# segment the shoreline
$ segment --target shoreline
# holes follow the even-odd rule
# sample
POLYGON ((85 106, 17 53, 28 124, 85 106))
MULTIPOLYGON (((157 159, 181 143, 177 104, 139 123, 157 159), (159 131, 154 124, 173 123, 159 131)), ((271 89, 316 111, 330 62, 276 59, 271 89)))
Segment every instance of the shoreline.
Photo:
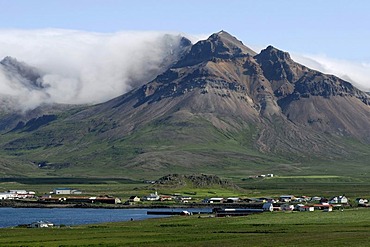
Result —
POLYGON ((181 204, 165 205, 151 204, 153 205, 147 204, 143 205, 143 204, 128 205, 122 204, 102 204, 80 203, 58 203, 60 204, 54 203, 42 203, 35 201, 24 201, 8 200, 0 201, 0 207, 21 208, 79 208, 112 209, 130 209, 141 208, 154 209, 159 208, 157 209, 164 208, 208 208, 212 207, 215 208, 224 207, 243 208, 247 207, 252 208, 262 208, 262 204, 215 204, 195 203, 181 204))

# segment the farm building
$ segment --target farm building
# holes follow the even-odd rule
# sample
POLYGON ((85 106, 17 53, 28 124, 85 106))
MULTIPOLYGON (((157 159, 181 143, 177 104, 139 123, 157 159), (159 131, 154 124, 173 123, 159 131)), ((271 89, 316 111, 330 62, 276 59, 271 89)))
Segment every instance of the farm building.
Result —
POLYGON ((81 191, 69 188, 55 188, 52 193, 55 194, 82 194, 82 192, 81 191))
POLYGON ((346 198, 343 194, 343 196, 336 196, 332 198, 328 201, 330 205, 331 204, 344 204, 348 203, 348 201, 347 196, 346 198))
POLYGON ((240 198, 236 197, 230 197, 226 199, 226 203, 236 203, 240 202, 240 198))
POLYGON ((157 190, 154 194, 150 194, 150 195, 144 197, 143 199, 147 201, 158 201, 160 198, 157 192, 157 190))
POLYGON ((316 204, 312 205, 314 206, 314 209, 326 211, 324 212, 331 212, 333 210, 333 206, 329 204, 325 203, 326 204, 316 204))
POLYGON ((289 202, 295 199, 295 196, 293 195, 282 195, 279 197, 279 201, 284 202, 289 202))
POLYGON ((284 204, 280 206, 281 210, 284 211, 293 211, 294 209, 294 205, 286 204, 284 204))
POLYGON ((0 193, 0 200, 14 199, 13 195, 14 196, 15 195, 5 192, 4 193, 0 193))
POLYGON ((264 211, 268 211, 272 212, 274 210, 273 205, 273 203, 269 202, 267 202, 263 204, 262 208, 264 211))
POLYGON ((160 195, 160 201, 172 201, 173 197, 171 196, 162 195, 161 197, 160 195))
POLYGON ((205 199, 204 202, 207 203, 219 203, 223 202, 224 198, 208 198, 210 199, 205 199))
POLYGON ((315 207, 314 209, 314 206, 310 206, 301 204, 297 204, 299 205, 296 205, 296 210, 299 211, 303 212, 306 211, 310 211, 310 212, 314 211, 315 207))
POLYGON ((122 203, 120 199, 119 198, 111 197, 91 197, 88 199, 92 202, 90 203, 97 203, 114 204, 118 204, 122 203))
POLYGON ((367 204, 369 202, 368 199, 362 198, 356 198, 355 202, 358 204, 367 204))
POLYGON ((140 202, 141 201, 140 197, 136 196, 130 196, 128 201, 131 202, 140 202))
POLYGON ((0 194, 0 200, 3 199, 20 199, 31 198, 35 197, 35 192, 31 191, 21 190, 11 190, 1 193, 0 194))

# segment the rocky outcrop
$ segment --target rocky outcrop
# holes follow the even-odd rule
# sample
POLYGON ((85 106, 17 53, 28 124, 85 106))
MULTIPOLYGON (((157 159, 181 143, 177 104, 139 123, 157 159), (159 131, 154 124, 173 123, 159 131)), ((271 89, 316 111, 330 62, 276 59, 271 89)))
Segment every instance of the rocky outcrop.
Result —
POLYGON ((178 187, 189 186, 197 188, 209 188, 217 186, 215 187, 233 188, 237 188, 237 186, 231 182, 226 180, 224 180, 219 177, 215 175, 195 174, 191 175, 173 174, 169 174, 155 181, 155 184, 160 185, 171 186, 178 187))

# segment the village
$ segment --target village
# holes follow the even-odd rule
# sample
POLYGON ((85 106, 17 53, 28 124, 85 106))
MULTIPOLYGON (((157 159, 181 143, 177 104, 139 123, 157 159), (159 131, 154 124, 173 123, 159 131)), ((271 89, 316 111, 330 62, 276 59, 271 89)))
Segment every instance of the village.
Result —
POLYGON ((352 200, 344 195, 338 195, 328 198, 317 196, 305 196, 283 195, 276 198, 270 197, 247 198, 233 197, 226 197, 194 198, 189 195, 183 195, 176 193, 171 195, 165 194, 160 194, 156 191, 143 196, 133 195, 124 199, 108 195, 91 196, 83 195, 82 191, 70 188, 55 188, 48 194, 37 196, 34 191, 20 190, 10 190, 0 193, 0 201, 15 201, 20 203, 24 203, 42 205, 59 205, 88 206, 92 207, 96 206, 113 205, 125 207, 150 207, 154 205, 157 207, 174 207, 178 206, 185 207, 207 207, 249 209, 260 209, 264 211, 310 211, 321 210, 329 212, 336 209, 341 209, 352 207, 370 207, 368 199, 364 198, 357 198, 352 200))

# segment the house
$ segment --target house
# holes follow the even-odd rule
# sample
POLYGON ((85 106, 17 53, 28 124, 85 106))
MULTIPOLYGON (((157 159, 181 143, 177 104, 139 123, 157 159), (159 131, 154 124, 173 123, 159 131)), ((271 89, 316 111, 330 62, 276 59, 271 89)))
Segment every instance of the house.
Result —
POLYGON ((264 211, 268 211, 272 212, 274 210, 273 205, 273 203, 269 202, 267 202, 263 204, 262 208, 264 211))
POLYGON ((207 203, 219 203, 223 202, 224 198, 211 198, 207 201, 210 201, 207 203))
POLYGON ((172 201, 173 197, 172 199, 172 196, 169 196, 164 195, 160 196, 160 201, 172 201))
POLYGON ((284 204, 280 206, 281 210, 284 211, 293 211, 294 209, 294 205, 286 204, 284 204))
POLYGON ((310 201, 313 202, 317 202, 321 201, 322 198, 318 196, 315 196, 311 197, 310 201))
POLYGON ((355 202, 358 204, 367 204, 369 202, 368 199, 362 198, 356 198, 355 202))
POLYGON ((34 191, 18 190, 10 190, 7 192, 14 195, 14 198, 23 199, 29 198, 33 198, 35 197, 35 193, 34 191))
POLYGON ((265 202, 276 203, 277 202, 274 198, 268 197, 260 197, 262 198, 258 198, 260 202, 265 202))
POLYGON ((296 203, 301 203, 306 201, 304 198, 300 197, 296 198, 292 201, 296 203))
POLYGON ((128 201, 131 202, 139 202, 142 200, 137 196, 130 196, 128 201))
POLYGON ((344 196, 336 196, 332 198, 327 202, 330 204, 346 204, 348 203, 348 199, 343 195, 344 196))
POLYGON ((206 198, 201 202, 206 203, 219 203, 223 202, 224 198, 206 198))
POLYGON ((295 208, 297 211, 302 211, 300 212, 309 211, 311 212, 314 211, 315 207, 314 209, 314 206, 310 206, 302 204, 297 204, 295 208))
POLYGON ((44 228, 53 227, 54 225, 54 224, 48 221, 36 221, 38 222, 34 222, 29 225, 30 228, 44 228))
POLYGON ((35 192, 31 191, 21 190, 8 190, 8 191, 1 193, 0 194, 0 200, 9 199, 20 199, 31 198, 35 197, 35 192))
POLYGON ((174 194, 173 197, 174 198, 178 201, 182 202, 183 203, 188 203, 190 199, 191 201, 192 199, 192 197, 190 196, 183 196, 180 194, 174 194))
POLYGON ((63 202, 65 198, 53 197, 52 197, 49 195, 44 195, 38 198, 39 203, 40 202, 47 203, 59 203, 63 202))
POLYGON ((52 193, 55 194, 82 194, 82 192, 81 191, 69 188, 58 188, 54 189, 52 193))
POLYGON ((230 197, 226 199, 226 203, 238 203, 240 200, 240 198, 236 197, 230 197))
POLYGON ((90 197, 89 199, 91 203, 96 203, 113 204, 119 204, 123 202, 118 198, 107 196, 100 196, 98 197, 90 197))
POLYGON ((289 202, 295 199, 295 196, 291 195, 282 195, 279 197, 279 201, 284 202, 289 202))
POLYGON ((0 200, 14 199, 13 195, 14 197, 14 195, 7 192, 3 192, 5 193, 0 193, 0 200))
POLYGON ((188 203, 190 199, 191 201, 192 199, 192 197, 190 196, 181 196, 180 195, 179 200, 184 203, 188 203))
POLYGON ((321 210, 323 210, 325 212, 331 212, 333 208, 333 206, 327 203, 322 203, 324 204, 315 204, 313 205, 314 209, 321 210))
POLYGON ((144 197, 144 200, 149 201, 158 201, 160 198, 157 192, 157 190, 154 194, 150 194, 150 195, 144 197))

